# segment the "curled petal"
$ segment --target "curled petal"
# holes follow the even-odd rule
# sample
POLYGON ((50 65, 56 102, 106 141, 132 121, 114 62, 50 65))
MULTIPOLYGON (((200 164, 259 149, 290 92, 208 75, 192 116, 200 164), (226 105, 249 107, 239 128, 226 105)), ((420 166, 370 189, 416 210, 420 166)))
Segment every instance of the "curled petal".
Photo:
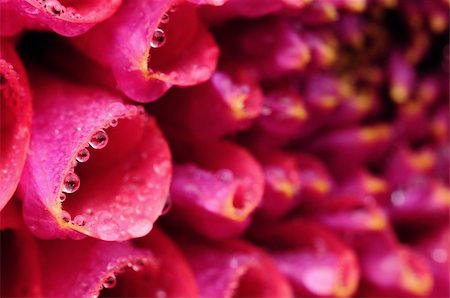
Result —
POLYGON ((171 175, 171 159, 168 147, 153 118, 146 115, 142 108, 126 103, 120 98, 98 89, 74 84, 36 71, 35 80, 31 82, 36 109, 34 114, 30 149, 20 185, 20 194, 24 201, 24 217, 27 224, 35 235, 48 239, 67 236, 78 237, 87 235, 105 240, 122 240, 143 236, 150 231, 154 222, 162 212, 168 192, 171 175))
POLYGON ((379 297, 420 297, 427 296, 433 288, 433 277, 427 262, 417 253, 406 246, 398 244, 392 234, 385 232, 381 233, 377 232, 375 233, 360 234, 352 240, 352 246, 357 250, 361 268, 361 278, 364 285, 358 294, 364 297, 372 297, 375 295, 379 297))
POLYGON ((131 264, 131 269, 125 270, 117 275, 116 284, 113 288, 102 290, 101 295, 109 297, 159 297, 163 296, 172 297, 198 297, 197 285, 195 281, 194 276, 184 257, 174 243, 160 230, 154 229, 150 234, 144 237, 133 240, 133 246, 148 250, 152 253, 155 261, 152 267, 144 264, 131 264))
POLYGON ((1 105, 0 109, 1 113, 0 122, 1 127, 0 152, 0 210, 3 208, 13 195, 19 182, 20 176, 24 165, 29 143, 30 137, 32 106, 31 97, 26 73, 11 43, 5 40, 1 40, 0 57, 0 88, 1 96, 0 101, 1 105))
POLYGON ((124 93, 132 99, 141 102, 149 102, 158 98, 173 85, 187 86, 196 84, 206 81, 211 75, 216 66, 219 52, 214 40, 203 24, 198 20, 194 6, 187 4, 178 5, 178 1, 126 1, 112 18, 96 27, 88 33, 74 39, 74 44, 87 56, 112 70, 118 86, 124 93))
POLYGON ((182 221, 201 234, 211 238, 225 238, 239 234, 248 226, 251 214, 261 201, 263 190, 263 175, 260 167, 253 157, 243 149, 230 143, 218 142, 206 144, 197 144, 188 154, 192 162, 175 167, 173 180, 171 188, 171 197, 173 201, 173 219, 182 221))
POLYGON ((345 175, 352 172, 362 165, 377 162, 382 158, 391 144, 393 137, 392 127, 386 124, 376 124, 368 126, 347 128, 329 133, 320 137, 312 143, 311 148, 318 152, 329 162, 331 170, 339 177, 345 177, 345 175))
POLYGON ((108 296, 108 289, 113 288, 117 283, 117 278, 121 273, 125 274, 135 270, 144 272, 157 270, 158 266, 154 256, 150 251, 133 246, 131 242, 107 242, 90 238, 80 240, 61 240, 39 241, 39 258, 45 277, 42 282, 43 292, 45 297, 89 297, 103 295, 108 296), (70 257, 67 255, 70 251, 70 257))
POLYGON ((256 247, 240 240, 233 240, 225 242, 213 243, 194 241, 183 241, 180 242, 182 248, 193 271, 200 290, 200 296, 205 297, 219 296, 222 297, 288 297, 292 296, 292 291, 288 282, 277 269, 275 265, 268 255, 256 247))
POLYGON ((53 0, 49 1, 29 0, 22 0, 12 1, 8 0, 0 3, 0 10, 2 14, 5 12, 13 24, 8 24, 5 27, 1 26, 0 34, 3 36, 10 36, 18 33, 24 29, 50 29, 62 35, 69 36, 76 36, 84 33, 97 24, 110 17, 118 9, 123 0, 91 0, 79 2, 53 0))
POLYGON ((258 209, 258 215, 264 218, 277 218, 285 214, 299 204, 301 198, 300 194, 302 185, 301 175, 297 165, 295 156, 287 153, 277 152, 267 152, 262 154, 258 154, 258 159, 261 163, 263 169, 265 181, 264 193, 262 201, 258 209))
POLYGON ((356 290, 359 279, 359 267, 355 255, 352 250, 326 229, 312 222, 303 220, 295 220, 260 229, 256 228, 253 236, 255 241, 267 249, 281 272, 288 278, 294 290, 295 295, 303 297, 350 297, 356 290))
POLYGON ((221 69, 216 71, 208 81, 202 84, 188 88, 176 89, 171 90, 164 99, 157 102, 155 106, 151 106, 150 110, 154 111, 162 123, 172 126, 176 126, 176 129, 185 133, 195 138, 205 140, 212 140, 217 139, 225 135, 246 129, 251 125, 253 120, 259 115, 263 96, 258 84, 244 67, 237 67, 233 69, 221 69))

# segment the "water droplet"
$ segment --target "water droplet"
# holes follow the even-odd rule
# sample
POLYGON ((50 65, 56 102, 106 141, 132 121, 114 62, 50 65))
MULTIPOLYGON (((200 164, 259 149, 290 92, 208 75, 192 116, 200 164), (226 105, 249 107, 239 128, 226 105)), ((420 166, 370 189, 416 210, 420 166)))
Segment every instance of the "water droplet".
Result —
POLYGON ((84 148, 80 150, 77 155, 76 160, 81 163, 84 162, 85 162, 89 159, 90 155, 90 153, 88 149, 86 148, 84 148))
POLYGON ((391 198, 391 203, 396 206, 400 206, 404 204, 406 200, 406 197, 404 192, 400 190, 398 190, 393 192, 392 191, 391 198))
POLYGON ((108 137, 107 133, 103 130, 100 130, 95 133, 94 133, 89 142, 90 146, 95 149, 101 149, 105 147, 107 145, 108 141, 108 137))
POLYGON ((80 226, 84 226, 85 224, 85 220, 83 216, 79 215, 78 215, 73 219, 73 223, 76 225, 80 226))
POLYGON ((112 127, 116 127, 118 124, 118 120, 114 118, 114 119, 111 120, 110 125, 112 127))
POLYGON ((164 31, 158 28, 159 29, 156 29, 153 35, 150 45, 153 48, 159 48, 163 46, 165 44, 166 40, 165 34, 164 31))
POLYGON ((163 215, 167 214, 170 210, 172 206, 172 200, 170 196, 171 195, 167 196, 164 207, 163 208, 161 215, 163 215))
POLYGON ((76 173, 70 172, 69 172, 64 179, 63 183, 63 187, 62 191, 66 193, 73 193, 78 190, 78 189, 80 186, 80 180, 76 173))
POLYGON ((133 270, 137 272, 143 269, 145 265, 145 262, 142 260, 138 260, 137 262, 133 263, 131 267, 132 269, 133 270))
POLYGON ((88 208, 89 209, 86 209, 85 213, 88 215, 93 215, 93 213, 94 213, 92 209, 88 208))
POLYGON ((435 262, 440 263, 445 263, 447 260, 447 253, 444 249, 440 248, 435 248, 432 252, 432 258, 435 262))
POLYGON ((62 220, 67 223, 69 223, 71 220, 71 216, 68 212, 63 210, 61 216, 62 220))
POLYGON ((64 202, 66 199, 66 195, 63 193, 62 192, 59 196, 59 200, 60 202, 64 202))
POLYGON ((116 278, 114 274, 107 276, 104 281, 103 283, 103 287, 107 289, 113 288, 116 284, 116 278))
POLYGON ((164 13, 161 18, 160 22, 164 24, 168 23, 169 21, 169 15, 168 13, 164 13))

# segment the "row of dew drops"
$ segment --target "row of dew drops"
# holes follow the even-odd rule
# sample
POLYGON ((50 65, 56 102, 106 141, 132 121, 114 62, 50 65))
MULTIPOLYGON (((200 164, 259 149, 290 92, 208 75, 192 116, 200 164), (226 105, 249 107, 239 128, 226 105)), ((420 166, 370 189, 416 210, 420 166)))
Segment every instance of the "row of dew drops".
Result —
MULTIPOLYGON (((80 179, 78 175, 74 171, 74 170, 78 163, 83 163, 89 160, 90 156, 89 150, 85 147, 80 150, 77 154, 76 159, 72 165, 72 167, 65 177, 63 181, 62 194, 61 192, 59 196, 59 200, 62 204, 66 199, 66 194, 70 194, 75 192, 79 189, 80 185, 80 179)), ((108 142, 108 136, 106 132, 102 129, 94 133, 87 144, 94 149, 101 149, 105 148, 108 142)), ((84 226, 85 222, 84 217, 80 215, 76 216, 73 221, 71 220, 71 216, 68 212, 63 210, 62 213, 62 219, 66 222, 72 222, 75 224, 80 226, 84 226)), ((116 127, 118 123, 118 119, 112 119, 109 124, 110 127, 116 127)))

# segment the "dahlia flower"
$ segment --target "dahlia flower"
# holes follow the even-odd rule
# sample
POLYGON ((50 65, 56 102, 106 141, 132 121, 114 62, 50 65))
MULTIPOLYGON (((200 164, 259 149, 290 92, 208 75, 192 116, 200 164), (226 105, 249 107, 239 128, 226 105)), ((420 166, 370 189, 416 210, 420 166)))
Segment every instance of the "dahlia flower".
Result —
POLYGON ((450 209, 449 0, 43 0, 1 0, 0 5, 0 269, 0 297, 328 297, 450 297, 450 209))

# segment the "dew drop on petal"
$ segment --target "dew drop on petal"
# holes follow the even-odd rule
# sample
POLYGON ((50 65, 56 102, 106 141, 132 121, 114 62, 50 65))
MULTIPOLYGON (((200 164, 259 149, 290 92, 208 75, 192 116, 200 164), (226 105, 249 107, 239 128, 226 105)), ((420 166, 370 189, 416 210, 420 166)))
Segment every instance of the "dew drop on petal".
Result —
POLYGON ((133 270, 137 272, 143 269, 145 265, 144 261, 140 260, 136 261, 138 262, 133 263, 131 267, 132 269, 133 270))
POLYGON ((116 278, 114 274, 107 276, 104 281, 103 283, 103 287, 107 289, 113 288, 116 284, 116 278))
POLYGON ((159 29, 156 29, 153 35, 150 45, 153 48, 159 48, 163 46, 165 44, 166 40, 165 34, 164 31, 158 28, 159 29))
POLYGON ((80 226, 84 226, 85 224, 85 220, 83 216, 79 215, 78 215, 73 219, 73 223, 76 225, 80 226))
POLYGON ((164 24, 168 23, 169 21, 169 15, 168 13, 164 13, 161 18, 161 21, 160 22, 164 24))
POLYGON ((76 160, 81 163, 84 162, 85 162, 89 159, 90 155, 90 153, 88 149, 86 148, 84 148, 80 150, 77 155, 76 160))
POLYGON ((60 202, 64 202, 66 199, 66 195, 63 193, 62 192, 59 196, 59 200, 60 202))
POLYGON ((70 213, 67 213, 69 212, 63 210, 61 216, 62 220, 67 223, 69 223, 71 221, 71 217, 70 213))
POLYGON ((89 144, 92 148, 97 149, 101 149, 105 147, 107 145, 108 141, 108 137, 107 133, 103 130, 100 130, 95 133, 94 133, 89 142, 89 144))
POLYGON ((73 193, 78 190, 78 189, 80 186, 80 180, 76 173, 70 172, 65 176, 63 183, 63 186, 62 191, 66 193, 73 193))
POLYGON ((110 122, 110 126, 112 127, 116 127, 118 124, 118 120, 116 119, 112 119, 110 122))

